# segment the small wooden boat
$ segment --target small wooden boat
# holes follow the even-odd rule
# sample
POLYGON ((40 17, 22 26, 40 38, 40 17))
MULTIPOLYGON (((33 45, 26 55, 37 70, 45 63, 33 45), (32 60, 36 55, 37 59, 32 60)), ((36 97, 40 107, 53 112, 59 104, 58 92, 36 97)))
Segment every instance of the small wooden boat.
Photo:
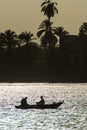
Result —
POLYGON ((23 105, 15 106, 15 108, 20 109, 56 109, 57 108, 65 102, 63 101, 61 101, 61 102, 49 104, 41 105, 28 105, 28 104, 24 106, 23 105))

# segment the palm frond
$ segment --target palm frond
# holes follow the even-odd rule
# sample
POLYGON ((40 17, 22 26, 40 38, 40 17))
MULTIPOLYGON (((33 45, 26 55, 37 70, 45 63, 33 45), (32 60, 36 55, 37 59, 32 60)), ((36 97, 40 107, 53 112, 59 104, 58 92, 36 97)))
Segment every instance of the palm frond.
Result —
POLYGON ((41 12, 43 12, 44 14, 46 7, 45 5, 43 8, 42 6, 41 12))
POLYGON ((54 9, 55 13, 59 14, 58 13, 58 10, 55 6, 54 9))
POLYGON ((38 38, 46 31, 44 29, 37 32, 37 36, 38 38))
POLYGON ((53 3, 56 5, 58 5, 58 3, 56 2, 53 3))
POLYGON ((48 3, 48 0, 47 2, 43 2, 41 5, 41 7, 44 5, 48 3))

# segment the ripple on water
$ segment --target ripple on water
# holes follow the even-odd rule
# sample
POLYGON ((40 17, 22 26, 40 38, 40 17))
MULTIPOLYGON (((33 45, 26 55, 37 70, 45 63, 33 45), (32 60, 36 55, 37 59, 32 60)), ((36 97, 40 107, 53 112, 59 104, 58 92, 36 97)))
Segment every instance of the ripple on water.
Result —
POLYGON ((87 130, 87 88, 87 84, 53 84, 43 83, 45 84, 39 83, 31 84, 0 84, 0 130, 87 130), (21 98, 28 96, 28 103, 33 104, 40 99, 39 98, 39 97, 43 94, 46 101, 46 103, 51 103, 54 101, 56 101, 65 100, 64 104, 60 106, 61 107, 57 109, 35 110, 36 109, 28 110, 18 110, 13 106, 20 104, 21 98))

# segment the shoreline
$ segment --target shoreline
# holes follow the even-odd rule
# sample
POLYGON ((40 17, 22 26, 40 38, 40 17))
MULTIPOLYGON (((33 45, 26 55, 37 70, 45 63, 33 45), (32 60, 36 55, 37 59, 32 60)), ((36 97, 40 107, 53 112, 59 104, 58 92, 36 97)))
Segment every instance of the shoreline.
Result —
POLYGON ((4 82, 15 83, 46 83, 44 82, 53 83, 87 83, 87 69, 85 64, 85 66, 81 66, 77 67, 79 66, 72 67, 74 66, 69 67, 71 66, 47 66, 49 65, 45 66, 44 65, 40 66, 37 66, 34 65, 26 67, 21 66, 23 67, 19 67, 17 68, 16 66, 11 68, 12 67, 8 68, 5 68, 5 70, 3 66, 3 69, 0 69, 0 83, 6 83, 4 82))

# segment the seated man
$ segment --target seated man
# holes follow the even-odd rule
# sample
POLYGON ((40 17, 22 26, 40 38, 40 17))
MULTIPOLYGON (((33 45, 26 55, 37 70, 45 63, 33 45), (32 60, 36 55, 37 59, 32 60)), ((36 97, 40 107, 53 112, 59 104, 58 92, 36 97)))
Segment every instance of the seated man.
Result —
POLYGON ((24 106, 28 105, 27 102, 27 97, 23 98, 21 101, 21 105, 24 106))
POLYGON ((39 105, 44 105, 45 103, 44 98, 43 100, 43 96, 39 97, 42 99, 40 101, 35 104, 39 105))

